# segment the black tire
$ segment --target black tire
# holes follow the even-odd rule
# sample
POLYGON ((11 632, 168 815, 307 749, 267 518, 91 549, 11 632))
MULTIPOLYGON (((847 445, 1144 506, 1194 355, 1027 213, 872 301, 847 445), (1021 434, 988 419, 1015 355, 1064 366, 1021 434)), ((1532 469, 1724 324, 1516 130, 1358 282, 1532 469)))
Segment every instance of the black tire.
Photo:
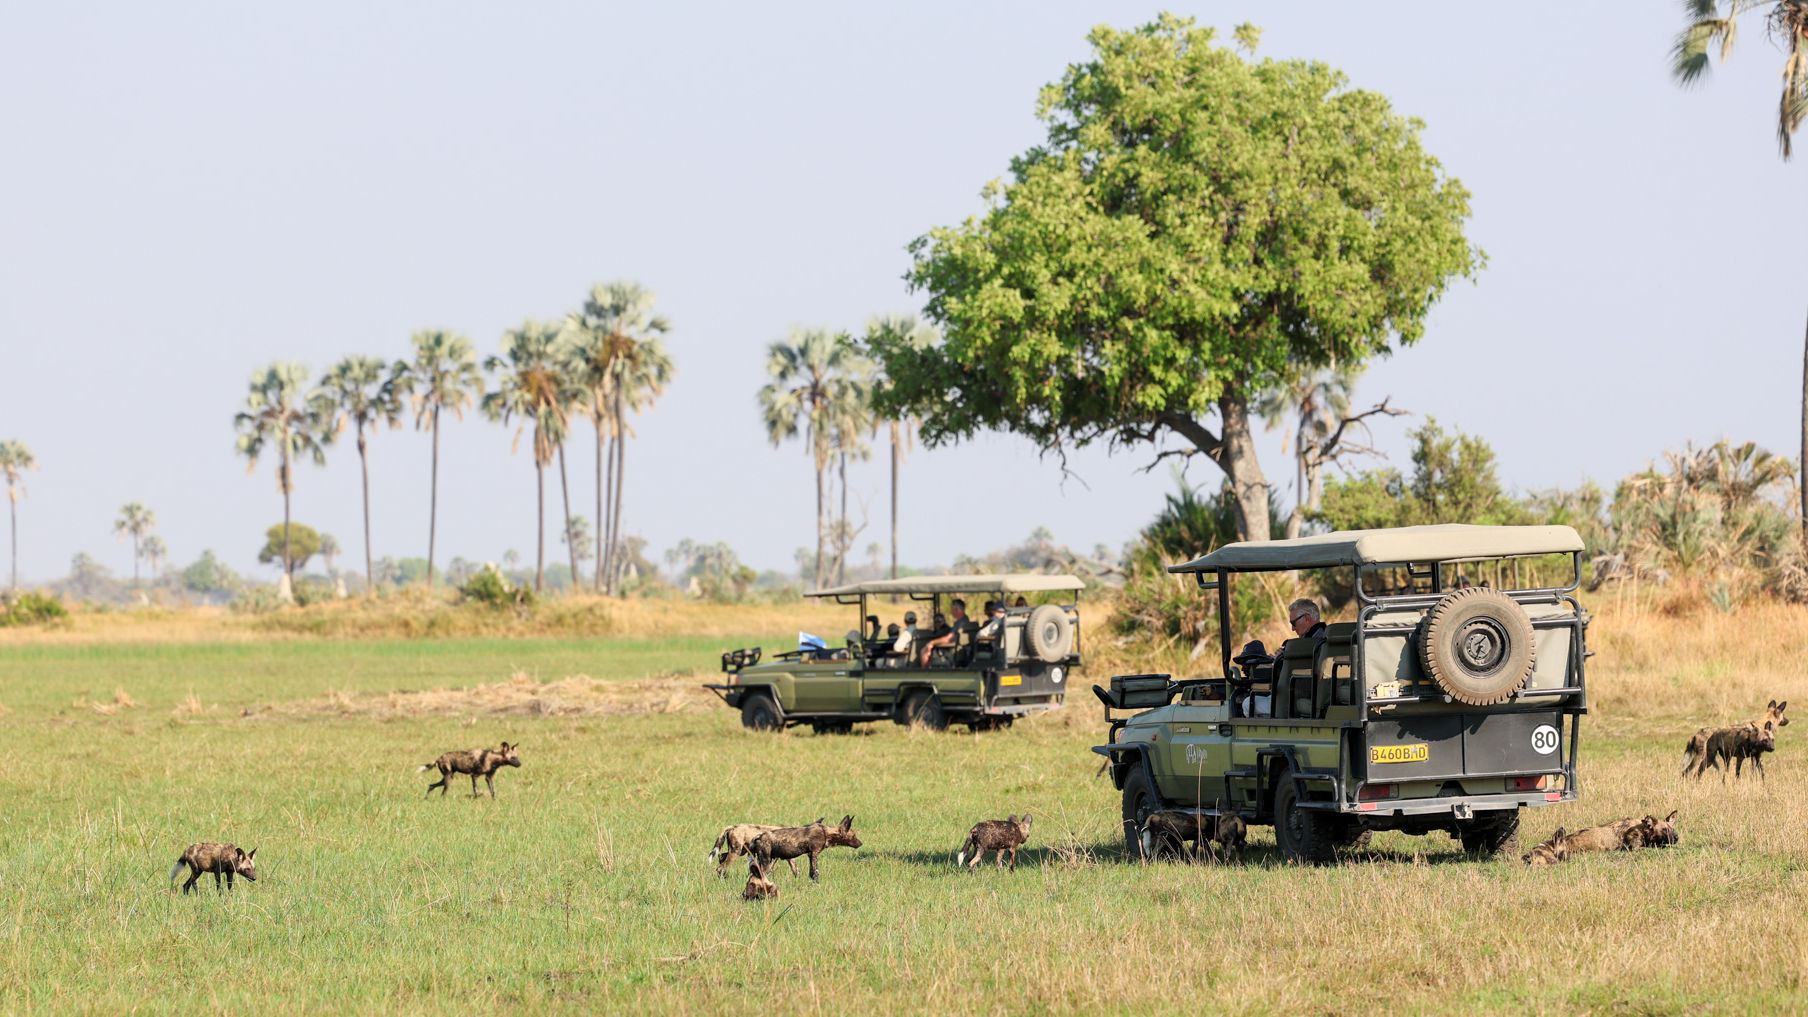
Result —
POLYGON ((1336 845, 1335 816, 1323 811, 1301 807, 1296 783, 1290 772, 1284 775, 1275 795, 1275 832, 1277 844, 1284 858, 1290 862, 1316 865, 1333 862, 1336 845))
POLYGON ((743 726, 751 730, 760 731, 776 731, 784 729, 784 722, 775 702, 768 693, 751 693, 744 698, 741 709, 743 726))
POLYGON ((1470 705, 1489 706, 1509 699, 1525 685, 1535 665, 1534 636, 1531 623, 1522 607, 1501 591, 1474 586, 1448 594, 1428 612, 1419 635, 1421 661, 1427 674, 1453 699, 1470 705))
POLYGON ((1484 859, 1493 857, 1505 850, 1516 849, 1520 820, 1520 810, 1516 809, 1503 817, 1459 825, 1458 832, 1463 847, 1466 852, 1484 859))
POLYGON ((948 723, 946 714, 936 694, 926 691, 919 691, 911 695, 905 702, 902 709, 905 725, 920 725, 928 729, 937 731, 944 730, 948 723))
POLYGON ((1032 611, 1025 625, 1025 642, 1031 654, 1040 660, 1050 663, 1060 662, 1070 654, 1073 637, 1071 620, 1063 609, 1055 605, 1042 605, 1032 611))
POLYGON ((1140 760, 1134 760, 1129 763, 1131 770, 1123 785, 1122 814, 1122 824, 1127 856, 1134 860, 1145 859, 1141 839, 1143 827, 1149 817, 1160 809, 1159 800, 1140 760))

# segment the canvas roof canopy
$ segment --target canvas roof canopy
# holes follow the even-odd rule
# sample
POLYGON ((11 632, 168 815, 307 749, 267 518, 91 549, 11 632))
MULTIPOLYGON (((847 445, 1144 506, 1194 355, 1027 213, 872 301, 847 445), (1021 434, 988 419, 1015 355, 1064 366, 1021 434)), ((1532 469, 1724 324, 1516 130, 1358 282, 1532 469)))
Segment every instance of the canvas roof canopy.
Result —
POLYGON ((917 576, 875 580, 815 591, 807 595, 814 597, 895 594, 907 595, 911 594, 926 595, 953 593, 981 593, 985 592, 1020 593, 1077 590, 1084 589, 1084 582, 1074 575, 1016 574, 977 574, 966 575, 917 576))
POLYGON ((1339 531, 1295 539, 1227 544, 1199 558, 1168 568, 1172 574, 1220 571, 1272 571, 1388 563, 1430 563, 1583 551, 1583 541, 1572 527, 1566 525, 1498 526, 1466 524, 1438 524, 1369 530, 1339 531))

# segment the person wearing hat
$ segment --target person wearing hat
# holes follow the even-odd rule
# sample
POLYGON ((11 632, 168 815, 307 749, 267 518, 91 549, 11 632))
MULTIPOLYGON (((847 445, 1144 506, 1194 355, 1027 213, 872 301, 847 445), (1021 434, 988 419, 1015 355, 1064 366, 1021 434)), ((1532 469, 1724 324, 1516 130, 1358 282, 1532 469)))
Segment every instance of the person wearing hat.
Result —
POLYGON ((916 627, 917 617, 914 611, 906 611, 904 615, 904 627, 894 640, 892 648, 894 653, 909 655, 918 636, 918 631, 916 627))
MULTIPOLYGON (((1255 666, 1273 664, 1275 659, 1269 655, 1262 640, 1250 640, 1232 661, 1242 667, 1246 683, 1253 680, 1255 666)), ((1271 716, 1272 694, 1257 695, 1251 689, 1238 701, 1243 716, 1271 716)))

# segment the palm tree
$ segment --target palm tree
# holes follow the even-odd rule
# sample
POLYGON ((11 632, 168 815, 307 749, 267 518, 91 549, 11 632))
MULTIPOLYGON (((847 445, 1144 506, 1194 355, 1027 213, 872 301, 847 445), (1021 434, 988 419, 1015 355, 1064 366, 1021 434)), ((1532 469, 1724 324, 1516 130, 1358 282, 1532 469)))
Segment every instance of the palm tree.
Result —
POLYGON ((16 515, 18 502, 26 496, 27 492, 22 482, 22 472, 38 469, 38 465, 31 451, 21 440, 0 441, 0 472, 4 473, 11 518, 11 587, 16 591, 18 587, 17 548, 17 528, 16 515))
POLYGON ((847 333, 793 326, 788 338, 769 344, 767 372, 772 380, 759 390, 758 397, 768 436, 775 447, 802 431, 816 472, 817 531, 815 566, 815 586, 822 589, 824 578, 825 509, 824 474, 834 447, 835 422, 853 393, 848 372, 857 371, 861 360, 847 333))
POLYGON ((857 534, 849 522, 847 501, 849 488, 846 468, 850 458, 863 462, 871 458, 871 448, 863 438, 874 426, 871 398, 875 365, 864 357, 855 357, 844 372, 840 395, 831 409, 831 439, 836 456, 840 502, 839 519, 833 531, 835 583, 845 584, 846 560, 857 534))
POLYGON ((156 525, 154 512, 140 502, 132 502, 123 506, 113 528, 115 535, 124 538, 129 536, 133 545, 134 567, 134 588, 140 583, 138 564, 142 554, 142 541, 156 525))
POLYGON ((330 420, 330 433, 337 435, 349 421, 355 429, 362 479, 364 535, 368 594, 374 596, 375 584, 371 549, 369 488, 366 427, 384 423, 393 428, 399 425, 402 414, 402 404, 396 379, 388 375, 388 364, 380 358, 365 356, 349 356, 330 367, 320 382, 318 411, 323 419, 330 420))
POLYGON ((633 281, 616 281, 594 285, 581 310, 568 316, 566 323, 568 371, 584 395, 579 409, 592 421, 597 441, 597 517, 599 525, 596 553, 596 589, 613 595, 621 569, 619 547, 625 441, 632 434, 626 423, 627 413, 650 405, 672 378, 673 366, 660 337, 672 329, 668 319, 654 313, 656 295, 633 281), (604 466, 604 445, 608 445, 608 466, 604 466))
POLYGON ((471 341, 462 335, 444 330, 421 330, 410 337, 416 351, 412 361, 399 361, 393 368, 392 379, 398 390, 410 393, 417 429, 432 429, 432 447, 429 540, 426 581, 430 590, 432 585, 437 521, 437 484, 440 420, 442 411, 450 411, 461 421, 465 410, 482 393, 482 377, 471 341))
POLYGON ((153 584, 158 580, 160 568, 160 564, 167 561, 168 555, 167 547, 162 539, 154 534, 144 538, 142 545, 142 552, 153 573, 153 584))
POLYGON ((556 325, 529 320, 503 336, 504 354, 487 358, 486 369, 501 372, 498 390, 483 395, 482 410, 488 418, 506 423, 520 417, 511 451, 517 448, 521 434, 531 420, 533 427, 532 456, 536 472, 538 529, 535 590, 544 588, 544 469, 553 459, 556 446, 563 441, 567 424, 565 385, 556 362, 560 329, 556 325))
MULTIPOLYGON (((1792 137, 1808 112, 1808 0, 1726 0, 1725 15, 1721 14, 1721 0, 1685 0, 1685 9, 1692 22, 1677 36, 1672 49, 1672 72, 1678 83, 1686 88, 1704 81, 1710 66, 1710 49, 1717 45, 1722 62, 1730 58, 1740 15, 1766 7, 1764 18, 1765 30, 1784 52, 1776 132, 1780 153, 1786 162, 1792 155, 1792 137)), ((1804 548, 1808 551, 1808 338, 1805 337, 1799 471, 1800 519, 1804 548)))
POLYGON ((1264 419, 1270 432, 1291 422, 1293 430, 1284 437, 1283 454, 1291 444, 1296 466, 1295 504, 1287 522, 1286 537, 1291 539, 1299 536, 1306 512, 1322 504, 1322 471, 1326 461, 1316 453, 1341 420, 1348 416, 1351 395, 1362 370, 1360 365, 1347 365, 1301 376, 1290 385, 1266 393, 1257 401, 1255 409, 1264 419))
MULTIPOLYGON (((898 575, 898 507, 899 469, 906 452, 914 446, 915 418, 908 415, 899 415, 889 419, 891 488, 890 495, 891 559, 890 576, 895 579, 898 575)), ((928 348, 939 342, 939 333, 933 326, 920 322, 916 316, 908 314, 898 315, 886 314, 869 319, 865 343, 868 350, 876 337, 884 337, 922 348, 928 348)), ((875 390, 884 388, 889 382, 880 376, 874 382, 875 390)))
POLYGON ((315 403, 304 390, 308 373, 306 366, 292 361, 276 361, 252 376, 245 409, 235 416, 235 426, 238 431, 237 450, 248 458, 248 472, 254 470, 259 456, 273 443, 279 455, 278 486, 284 500, 284 593, 292 584, 290 545, 291 497, 293 490, 293 461, 307 455, 318 465, 326 463, 321 439, 326 427, 313 408, 315 403))

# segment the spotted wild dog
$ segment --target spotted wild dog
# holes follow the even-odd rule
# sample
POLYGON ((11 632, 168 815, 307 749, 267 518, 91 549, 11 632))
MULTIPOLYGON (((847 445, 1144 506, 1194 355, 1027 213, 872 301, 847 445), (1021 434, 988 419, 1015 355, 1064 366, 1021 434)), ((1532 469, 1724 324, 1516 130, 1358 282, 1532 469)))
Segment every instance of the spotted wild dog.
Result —
POLYGON ((213 873, 216 884, 216 890, 220 889, 221 875, 225 874, 225 889, 232 889, 235 876, 242 876, 251 882, 257 879, 254 858, 257 848, 247 852, 232 844, 216 842, 201 842, 190 845, 176 862, 169 874, 169 880, 173 881, 185 864, 192 872, 181 890, 183 894, 189 893, 203 873, 213 873))
MULTIPOLYGON (((777 825, 749 824, 733 824, 723 829, 707 856, 712 861, 718 861, 718 876, 726 878, 726 869, 737 857, 750 852, 753 842, 762 834, 784 828, 777 825)), ((797 875, 795 859, 786 859, 793 876, 797 875)))
POLYGON ((1231 809, 1225 799, 1219 798, 1215 803, 1217 814, 1213 839, 1230 858, 1241 858, 1247 846, 1247 826, 1239 811, 1231 809))
POLYGON ((1535 845, 1522 857, 1522 862, 1529 867, 1545 866, 1558 864, 1568 859, 1568 846, 1565 829, 1559 826, 1549 841, 1535 845))
POLYGON ((1639 821, 1628 818, 1614 821, 1583 829, 1568 834, 1565 839, 1567 854, 1572 855, 1595 852, 1630 850, 1643 845, 1643 835, 1639 821))
POLYGON ((1186 813, 1157 813, 1146 821, 1141 841, 1143 856, 1150 859, 1166 855, 1196 858, 1202 854, 1215 860, 1220 849, 1228 859, 1240 859, 1247 845, 1247 825, 1238 812, 1230 808, 1224 798, 1218 798, 1214 804, 1215 816, 1186 813))
MULTIPOLYGON (((1745 725, 1729 725, 1720 727, 1705 727, 1698 729, 1685 746, 1685 763, 1682 773, 1686 777, 1693 769, 1699 778, 1701 770, 1705 769, 1708 740, 1716 733, 1735 730, 1745 725)), ((1783 715, 1787 707, 1787 701, 1770 700, 1765 713, 1751 723, 1767 729, 1774 735, 1784 726, 1788 726, 1789 720, 1783 715)))
POLYGON ((1696 767, 1697 780, 1710 767, 1721 770, 1723 784, 1726 778, 1726 770, 1721 766, 1722 760, 1733 765, 1735 777, 1742 777, 1743 761, 1750 759, 1763 780, 1765 776, 1761 755, 1775 750, 1775 728, 1768 724, 1761 727, 1757 722, 1748 722, 1737 727, 1717 729, 1709 735, 1703 762, 1696 767))
POLYGON ((750 854, 750 872, 764 879, 769 878, 773 859, 790 860, 808 854, 811 881, 819 880, 819 856, 830 847, 847 846, 857 850, 863 845, 852 829, 853 817, 849 814, 834 828, 825 827, 820 820, 810 826, 782 828, 764 833, 754 840, 750 854))
POLYGON ((1679 834, 1674 822, 1680 810, 1674 810, 1661 820, 1652 815, 1647 815, 1642 822, 1648 829, 1645 847, 1667 848, 1679 842, 1679 834))
POLYGON ((434 761, 420 766, 418 773, 437 768, 442 778, 427 788, 429 797, 433 788, 441 788, 443 798, 449 789, 449 777, 455 773, 470 774, 474 797, 478 797, 477 778, 483 776, 491 797, 495 797, 493 779, 495 772, 504 765, 519 767, 518 746, 502 742, 499 750, 485 749, 445 752, 434 761))
POLYGON ((1027 840, 1033 817, 1027 813, 1020 820, 1013 814, 1003 821, 995 820, 982 821, 973 827, 965 843, 957 854, 957 865, 964 864, 972 871, 976 870, 987 850, 993 851, 997 868, 1004 868, 1006 852, 1010 854, 1010 867, 1014 871, 1017 851, 1027 840), (966 860, 969 852, 973 852, 971 861, 966 860))
POLYGON ((776 884, 754 872, 750 872, 749 879, 743 891, 742 898, 749 901, 764 899, 778 899, 781 895, 776 884))

